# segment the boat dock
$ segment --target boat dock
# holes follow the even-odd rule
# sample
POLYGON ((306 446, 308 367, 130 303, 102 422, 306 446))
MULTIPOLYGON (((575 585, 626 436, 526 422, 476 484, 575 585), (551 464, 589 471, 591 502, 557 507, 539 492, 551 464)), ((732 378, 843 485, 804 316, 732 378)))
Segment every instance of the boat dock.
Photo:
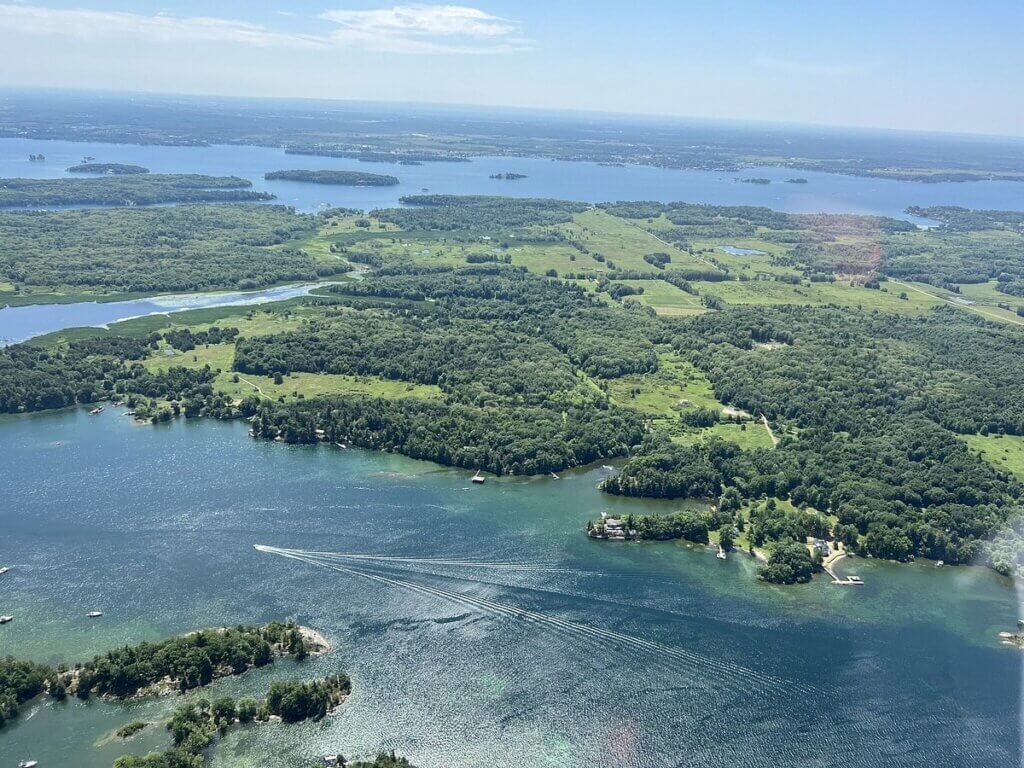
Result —
POLYGON ((833 584, 840 585, 852 585, 857 586, 864 585, 864 581, 858 576, 852 575, 846 578, 842 578, 834 572, 833 567, 836 563, 846 557, 846 552, 840 552, 833 557, 826 560, 822 565, 823 570, 831 577, 833 584))

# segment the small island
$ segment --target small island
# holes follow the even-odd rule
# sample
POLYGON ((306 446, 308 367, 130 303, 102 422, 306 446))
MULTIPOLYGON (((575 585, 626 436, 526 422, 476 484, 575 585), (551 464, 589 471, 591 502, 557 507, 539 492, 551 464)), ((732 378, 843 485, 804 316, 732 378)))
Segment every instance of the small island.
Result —
POLYGON ((517 180, 527 178, 527 175, 519 173, 509 172, 492 174, 488 178, 499 180, 517 180))
POLYGON ((755 178, 750 178, 738 179, 742 183, 762 185, 767 185, 771 183, 771 179, 759 177, 753 177, 755 178))
POLYGON ((69 173, 95 174, 118 175, 130 175, 145 174, 150 172, 148 168, 138 165, 114 163, 106 163, 84 162, 80 164, 72 166, 66 169, 69 173))
POLYGON ((796 178, 785 179, 785 183, 794 184, 807 184, 808 180, 805 178, 800 177, 796 178))
POLYGON ((264 175, 265 180, 285 180, 330 185, 357 186, 394 186, 400 183, 398 178, 392 175, 340 170, 284 170, 280 171, 269 172, 264 175))

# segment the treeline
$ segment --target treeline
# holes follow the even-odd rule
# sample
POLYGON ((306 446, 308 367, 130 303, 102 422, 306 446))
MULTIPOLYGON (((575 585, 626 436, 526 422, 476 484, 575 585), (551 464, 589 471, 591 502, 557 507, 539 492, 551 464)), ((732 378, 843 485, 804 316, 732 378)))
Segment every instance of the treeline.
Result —
POLYGON ((364 172, 340 170, 283 170, 265 173, 264 178, 268 180, 283 180, 330 185, 361 186, 391 186, 399 184, 399 179, 392 175, 377 174, 364 172))
POLYGON ((48 179, 0 178, 0 207, 45 207, 74 205, 133 206, 178 203, 264 201, 275 199, 271 193, 251 191, 251 181, 238 177, 219 177, 194 174, 116 174, 100 178, 68 178, 48 179))
POLYGON ((100 209, 46 212, 8 212, 0 214, 0 239, 6 246, 0 250, 0 278, 20 286, 68 286, 130 292, 211 290, 218 288, 251 289, 288 281, 306 281, 347 268, 341 260, 331 264, 317 264, 311 256, 292 243, 315 233, 315 217, 296 215, 291 209, 279 206, 183 206, 124 210, 100 209))
POLYGON ((464 196, 434 194, 405 196, 400 201, 408 207, 372 211, 371 214, 381 221, 398 225, 403 229, 436 230, 442 231, 472 229, 489 232, 570 222, 574 214, 587 210, 587 204, 553 199, 496 197, 492 196, 464 196))
POLYGON ((325 397, 278 404, 263 402, 254 413, 252 428, 257 436, 271 439, 279 437, 289 443, 312 443, 322 438, 316 430, 324 430, 322 440, 396 452, 412 457, 470 469, 481 469, 500 474, 542 474, 627 453, 643 436, 643 421, 634 411, 619 408, 574 407, 561 411, 553 408, 472 406, 411 398, 396 400, 362 397, 325 397))

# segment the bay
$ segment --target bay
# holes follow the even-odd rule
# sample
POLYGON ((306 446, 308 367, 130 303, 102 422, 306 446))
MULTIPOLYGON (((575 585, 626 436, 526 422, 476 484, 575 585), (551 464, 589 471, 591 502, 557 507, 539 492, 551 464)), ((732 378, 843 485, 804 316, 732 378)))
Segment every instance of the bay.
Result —
MULTIPOLYGON (((738 553, 721 562, 710 549, 668 543, 624 544, 587 540, 583 522, 598 514, 672 510, 678 505, 607 497, 596 490, 604 469, 589 468, 553 478, 506 478, 472 486, 467 472, 377 452, 251 441, 244 422, 181 421, 139 427, 110 407, 97 417, 77 408, 54 413, 0 418, 0 562, 12 568, 0 581, 0 611, 17 617, 0 629, 0 652, 51 662, 82 659, 112 647, 204 627, 292 616, 327 633, 336 651, 303 666, 289 662, 215 686, 218 690, 261 692, 274 676, 313 676, 343 669, 353 674, 355 693, 340 713, 317 725, 252 727, 230 734, 212 753, 215 767, 309 765, 326 751, 362 754, 392 747, 425 768, 492 765, 755 766, 1019 765, 1021 662, 1019 651, 998 646, 995 634, 1015 624, 1020 605, 1012 583, 984 569, 889 565, 854 558, 843 566, 866 580, 864 588, 835 587, 821 581, 789 589, 756 583, 753 561, 738 553), (255 550, 254 545, 365 556, 333 558, 341 570, 255 550), (97 622, 84 618, 91 609, 105 612, 97 622)), ((0 734, 0 763, 35 758, 43 765, 109 766, 115 753, 159 747, 167 737, 158 727, 125 744, 105 740, 114 727, 135 719, 160 720, 174 703, 164 699, 133 704, 34 702, 0 734)))

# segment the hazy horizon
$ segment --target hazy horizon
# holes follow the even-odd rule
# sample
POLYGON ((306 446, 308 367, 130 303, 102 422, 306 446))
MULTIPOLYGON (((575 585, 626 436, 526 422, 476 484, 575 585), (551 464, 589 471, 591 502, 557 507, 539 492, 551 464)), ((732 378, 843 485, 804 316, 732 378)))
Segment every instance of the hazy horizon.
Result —
POLYGON ((1024 98, 1014 80, 1024 68, 1024 55, 1013 38, 1024 19, 1024 6, 991 0, 964 9, 910 1, 895 8, 880 2, 825 8, 804 1, 774 8, 748 0, 728 4, 696 3, 684 7, 662 0, 634 4, 565 2, 552 6, 533 1, 488 0, 463 4, 301 1, 283 5, 264 0, 219 6, 215 12, 195 0, 119 2, 115 0, 0 3, 0 44, 6 52, 0 86, 222 97, 301 99, 589 112, 632 116, 1016 137, 1024 136, 1024 98))

